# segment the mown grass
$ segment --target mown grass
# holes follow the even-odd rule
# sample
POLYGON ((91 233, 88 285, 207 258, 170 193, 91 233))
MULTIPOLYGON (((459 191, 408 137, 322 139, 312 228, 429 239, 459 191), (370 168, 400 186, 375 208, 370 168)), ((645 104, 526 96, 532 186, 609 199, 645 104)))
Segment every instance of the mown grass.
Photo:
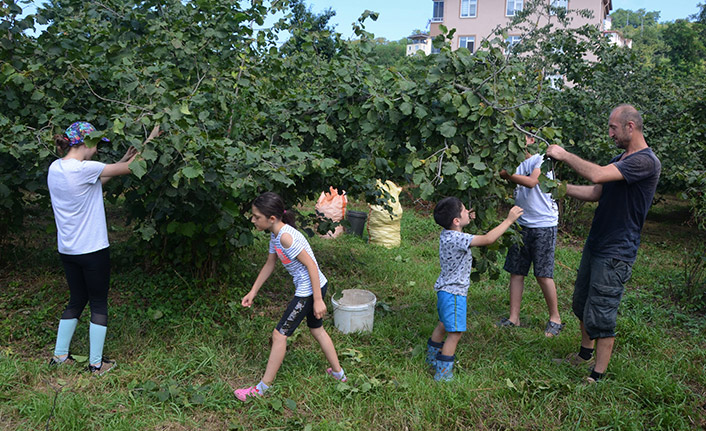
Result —
MULTIPOLYGON (((557 254, 556 278, 562 315, 567 327, 557 339, 546 339, 542 334, 547 317, 543 298, 535 281, 528 277, 521 317, 524 327, 500 331, 493 324, 508 312, 507 277, 473 283, 469 291, 468 331, 458 347, 456 380, 447 384, 434 383, 424 363, 425 342, 436 323, 435 297, 432 287, 438 273, 438 228, 429 217, 407 209, 402 222, 403 246, 390 250, 369 245, 362 239, 347 235, 334 240, 310 240, 333 293, 355 286, 373 291, 379 297, 373 333, 345 335, 334 329, 331 315, 324 321, 350 379, 347 384, 337 384, 324 373, 328 364, 305 327, 292 337, 284 364, 271 391, 265 398, 242 404, 233 397, 232 388, 256 383, 262 374, 269 354, 268 337, 292 293, 291 280, 281 267, 267 283, 251 310, 238 305, 266 257, 266 237, 233 258, 241 261, 241 271, 222 280, 194 281, 174 270, 148 275, 132 264, 122 228, 112 228, 114 266, 106 354, 118 360, 118 368, 99 379, 88 375, 79 364, 51 369, 45 364, 52 351, 57 322, 68 296, 63 274, 53 250, 53 235, 45 233, 46 217, 27 227, 28 233, 12 253, 29 259, 5 259, 0 277, 0 425, 5 429, 36 430, 226 430, 299 429, 322 430, 481 430, 704 429, 706 425, 706 326, 702 315, 670 300, 682 277, 683 253, 704 241, 704 236, 685 225, 681 205, 671 200, 654 209, 643 237, 643 244, 620 310, 617 345, 606 382, 594 386, 582 385, 586 370, 556 365, 550 360, 577 350, 579 342, 578 322, 570 310, 573 277, 580 258, 581 239, 562 234, 557 254)), ((72 343, 73 354, 87 355, 87 310, 72 343)))

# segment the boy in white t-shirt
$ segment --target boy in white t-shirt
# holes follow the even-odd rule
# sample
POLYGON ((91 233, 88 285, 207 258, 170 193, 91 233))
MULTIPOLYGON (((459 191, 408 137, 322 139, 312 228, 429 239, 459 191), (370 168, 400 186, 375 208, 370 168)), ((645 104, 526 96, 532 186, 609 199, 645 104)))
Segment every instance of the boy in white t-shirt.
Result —
MULTIPOLYGON (((529 147, 535 143, 534 136, 526 135, 525 161, 520 164, 512 176, 503 169, 500 173, 501 177, 517 185, 515 191, 515 203, 525 210, 524 215, 517 220, 522 229, 523 246, 513 245, 508 251, 504 269, 510 273, 510 313, 508 318, 501 319, 497 326, 502 327, 515 327, 520 325, 520 307, 524 286, 524 279, 528 274, 530 265, 533 265, 534 274, 544 296, 549 312, 549 319, 545 328, 545 336, 550 337, 558 335, 563 328, 558 308, 556 287, 553 279, 554 259, 558 220, 558 206, 549 193, 544 193, 538 185, 543 156, 539 154, 530 155, 529 147)), ((553 173, 547 173, 548 177, 553 179, 553 173)))

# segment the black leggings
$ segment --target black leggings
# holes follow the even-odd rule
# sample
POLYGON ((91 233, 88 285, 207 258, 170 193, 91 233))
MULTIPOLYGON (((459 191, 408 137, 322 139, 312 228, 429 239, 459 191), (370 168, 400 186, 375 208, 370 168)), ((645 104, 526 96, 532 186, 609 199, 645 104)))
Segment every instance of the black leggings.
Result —
POLYGON ((78 319, 87 303, 90 302, 91 322, 98 325, 107 326, 107 301, 110 277, 110 260, 109 247, 92 253, 76 255, 59 254, 64 268, 70 291, 70 297, 69 302, 62 315, 61 319, 78 319))

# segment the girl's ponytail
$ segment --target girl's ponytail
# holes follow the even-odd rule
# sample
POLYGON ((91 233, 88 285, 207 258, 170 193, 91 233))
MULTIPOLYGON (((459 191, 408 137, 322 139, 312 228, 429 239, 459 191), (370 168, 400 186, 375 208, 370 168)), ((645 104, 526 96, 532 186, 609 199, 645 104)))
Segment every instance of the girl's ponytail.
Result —
POLYGON ((253 201, 252 205, 258 209, 261 213, 267 217, 274 216, 278 219, 291 226, 296 228, 295 217, 295 212, 286 210, 282 198, 274 192, 265 192, 259 196, 253 201))
POLYGON ((69 149, 70 145, 70 141, 66 135, 64 134, 56 134, 58 135, 54 135, 53 139, 56 146, 60 153, 64 153, 69 149))
POLYGON ((294 214, 294 212, 290 210, 291 211, 284 210, 282 221, 287 224, 288 224, 293 227, 296 228, 295 212, 294 214))

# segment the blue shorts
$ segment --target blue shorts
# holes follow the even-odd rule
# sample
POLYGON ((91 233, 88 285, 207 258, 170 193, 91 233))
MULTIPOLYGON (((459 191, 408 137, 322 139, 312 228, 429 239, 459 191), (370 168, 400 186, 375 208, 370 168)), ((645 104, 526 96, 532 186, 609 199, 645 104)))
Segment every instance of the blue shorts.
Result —
POLYGON ((437 309, 439 317, 439 321, 442 322, 447 332, 466 332, 467 300, 466 296, 456 295, 443 291, 437 291, 437 309))

